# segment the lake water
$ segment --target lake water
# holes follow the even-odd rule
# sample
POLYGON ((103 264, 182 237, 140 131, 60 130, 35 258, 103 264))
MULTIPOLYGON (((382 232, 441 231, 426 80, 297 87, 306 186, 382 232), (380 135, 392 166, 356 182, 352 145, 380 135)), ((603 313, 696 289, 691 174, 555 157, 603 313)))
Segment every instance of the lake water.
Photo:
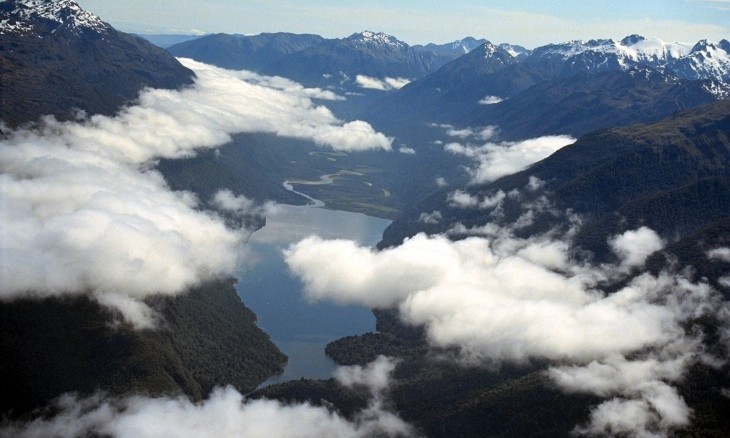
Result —
POLYGON ((340 337, 374 331, 376 321, 370 310, 359 306, 341 306, 327 302, 308 303, 303 297, 301 281, 290 274, 283 259, 283 250, 293 243, 313 234, 329 239, 342 238, 373 246, 381 239, 383 231, 390 221, 358 214, 324 209, 319 207, 278 205, 273 213, 267 215, 266 227, 254 233, 247 246, 251 263, 239 269, 237 290, 244 303, 258 315, 258 326, 268 333, 276 344, 290 358, 283 374, 267 380, 262 386, 303 377, 308 378, 325 379, 330 377, 336 365, 323 353, 326 344, 340 337))

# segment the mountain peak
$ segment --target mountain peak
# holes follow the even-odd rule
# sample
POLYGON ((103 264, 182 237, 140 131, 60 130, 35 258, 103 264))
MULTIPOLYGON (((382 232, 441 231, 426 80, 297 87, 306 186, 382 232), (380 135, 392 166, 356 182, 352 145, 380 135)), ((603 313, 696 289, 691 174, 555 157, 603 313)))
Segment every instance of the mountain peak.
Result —
POLYGON ((730 41, 724 39, 719 42, 719 47, 725 51, 726 53, 730 54, 730 41))
POLYGON ((524 47, 517 45, 506 43, 500 43, 498 48, 510 54, 511 56, 516 58, 528 55, 530 51, 524 47))
POLYGON ((703 51, 712 50, 717 50, 717 46, 712 42, 707 40, 708 39, 703 39, 699 41, 692 47, 691 52, 692 53, 703 51))
POLYGON ((11 33, 27 34, 44 30, 55 32, 61 29, 77 33, 84 31, 92 31, 98 33, 107 32, 111 27, 94 14, 84 10, 73 0, 6 0, 0 4, 0 34, 11 33))
POLYGON ((640 35, 636 34, 632 34, 624 38, 620 41, 620 44, 624 46, 631 46, 639 42, 646 40, 646 38, 640 35))
POLYGON ((478 40, 472 37, 467 37, 453 42, 452 41, 451 46, 452 50, 458 51, 460 52, 467 53, 487 41, 484 40, 478 40))
POLYGON ((405 48, 409 46, 406 43, 388 34, 380 32, 367 31, 356 33, 348 37, 347 40, 360 44, 388 46, 398 48, 405 48))

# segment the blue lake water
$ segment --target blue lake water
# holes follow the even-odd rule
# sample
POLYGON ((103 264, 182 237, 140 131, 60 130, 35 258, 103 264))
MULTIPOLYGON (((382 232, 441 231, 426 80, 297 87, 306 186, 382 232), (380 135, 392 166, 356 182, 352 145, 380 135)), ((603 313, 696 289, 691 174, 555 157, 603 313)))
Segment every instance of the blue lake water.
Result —
POLYGON ((249 263, 239 269, 237 290, 244 303, 258 315, 258 326, 268 333, 276 344, 290 358, 283 374, 270 379, 262 385, 302 378, 326 379, 330 377, 336 366, 324 353, 325 344, 341 337, 374 331, 376 321, 370 310, 359 306, 342 306, 327 302, 309 302, 304 299, 301 282, 289 272, 283 258, 283 250, 293 243, 313 234, 327 239, 342 238, 353 240, 365 245, 374 245, 380 240, 383 231, 390 221, 358 214, 313 207, 278 205, 273 213, 267 215, 266 226, 253 234, 247 246, 249 263))

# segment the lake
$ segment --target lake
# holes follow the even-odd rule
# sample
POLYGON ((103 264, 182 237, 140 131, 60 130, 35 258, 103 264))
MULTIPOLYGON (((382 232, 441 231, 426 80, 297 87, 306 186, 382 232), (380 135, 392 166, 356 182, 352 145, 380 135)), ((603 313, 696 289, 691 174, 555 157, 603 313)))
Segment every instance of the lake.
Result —
POLYGON ((278 205, 273 212, 267 215, 266 226, 254 233, 247 246, 249 263, 239 268, 237 290, 244 303, 258 315, 257 325, 270 335, 273 341, 290 358, 283 374, 267 380, 262 386, 294 379, 305 378, 328 379, 337 365, 323 354, 326 344, 341 337, 375 331, 375 318, 369 309, 361 306, 342 306, 327 302, 308 303, 304 298, 301 282, 290 274, 283 258, 283 250, 293 243, 313 234, 327 239, 342 238, 356 241, 361 244, 374 246, 381 238, 390 221, 354 213, 322 209, 321 202, 314 202, 312 206, 300 206, 278 205))

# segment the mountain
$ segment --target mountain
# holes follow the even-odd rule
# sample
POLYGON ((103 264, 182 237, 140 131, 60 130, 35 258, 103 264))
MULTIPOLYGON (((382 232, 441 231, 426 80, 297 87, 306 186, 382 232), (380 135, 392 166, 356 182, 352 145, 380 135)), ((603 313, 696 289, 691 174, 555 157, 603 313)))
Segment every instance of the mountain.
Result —
POLYGON ((725 39, 719 44, 702 41, 693 46, 680 43, 666 43, 660 40, 631 35, 618 42, 613 40, 572 41, 540 47, 528 52, 518 52, 507 45, 495 46, 488 44, 445 65, 437 71, 413 82, 373 104, 362 116, 387 132, 392 127, 394 118, 412 120, 414 124, 433 123, 449 123, 460 126, 470 123, 498 124, 506 138, 524 138, 535 133, 566 133, 581 135, 593 129, 615 126, 619 123, 655 121, 679 109, 688 108, 727 96, 730 91, 730 55, 722 48, 730 46, 725 39), (632 89, 635 96, 647 95, 629 103, 625 99, 606 96, 611 87, 620 86, 623 94, 632 89), (520 129, 533 122, 547 124, 538 113, 556 121, 551 129, 520 129), (476 56, 477 50, 485 50, 485 56, 476 56), (649 81, 641 80, 640 75, 648 75, 649 81), (606 120, 601 124, 598 114, 606 120))
POLYGON ((194 400, 202 399, 224 381, 244 392, 252 391, 260 382, 282 370, 287 359, 255 324, 256 317, 238 298, 232 280, 208 283, 177 298, 162 297, 150 300, 149 304, 164 317, 164 326, 154 330, 133 330, 119 325, 111 311, 88 298, 49 298, 42 300, 18 300, 0 303, 0 390, 3 394, 0 412, 11 417, 18 417, 45 406, 53 399, 69 391, 89 395, 100 391, 116 395, 140 393, 156 396, 185 394, 194 400))
MULTIPOLYGON (((256 316, 240 301, 232 280, 212 280, 176 297, 153 297, 144 302, 161 317, 157 329, 137 330, 120 321, 118 315, 80 291, 77 295, 36 299, 0 299, 0 417, 17 418, 45 405, 67 391, 89 395, 101 391, 112 394, 186 395, 199 401, 217 385, 232 385, 242 392, 251 391, 270 376, 281 372, 287 358, 256 324, 256 316)), ((35 121, 47 113, 62 119, 72 119, 79 108, 89 114, 113 114, 122 106, 134 101, 143 87, 178 88, 192 84, 194 75, 165 51, 139 38, 119 32, 72 1, 8 0, 0 4, 0 92, 1 98, 0 118, 11 127, 35 121)))
POLYGON ((326 40, 316 45, 291 54, 277 61, 263 72, 285 76, 308 85, 324 86, 333 85, 347 85, 349 89, 361 89, 356 82, 358 74, 382 80, 388 77, 412 80, 423 76, 434 70, 438 65, 437 57, 433 54, 416 51, 406 43, 384 33, 363 31, 342 39, 326 40))
POLYGON ((633 67, 627 71, 619 70, 596 73, 580 73, 563 79, 541 82, 506 100, 493 105, 481 105, 475 108, 472 113, 461 118, 461 123, 471 126, 495 125, 499 127, 500 139, 513 140, 546 135, 567 134, 577 137, 595 130, 644 122, 655 122, 678 111, 708 104, 717 100, 713 90, 717 82, 710 80, 686 81, 650 68, 642 67, 633 67))
MULTIPOLYGON (((485 77, 491 77, 506 68, 519 62, 518 57, 508 50, 499 47, 488 41, 466 54, 444 65, 436 71, 407 85, 397 92, 380 100, 367 110, 366 118, 375 121, 391 121, 397 113, 399 121, 410 118, 421 120, 428 119, 435 115, 434 120, 453 117, 443 117, 444 113, 450 116, 455 112, 459 113, 465 111, 466 107, 463 100, 459 98, 450 99, 446 97, 463 89, 481 95, 474 103, 485 96, 484 92, 490 95, 490 90, 480 86, 475 86, 473 82, 485 77)), ((495 86, 500 92, 504 91, 501 86, 495 86)), ((497 94, 497 90, 493 90, 493 94, 497 94)))
POLYGON ((679 43, 668 43, 655 38, 648 39, 639 35, 630 35, 618 42, 610 39, 604 40, 575 41, 559 44, 552 44, 535 49, 525 61, 532 62, 558 61, 562 63, 565 75, 579 71, 600 71, 620 69, 624 70, 639 66, 656 68, 682 79, 696 80, 701 79, 712 79, 727 82, 730 77, 730 53, 721 47, 727 46, 727 40, 722 40, 718 45, 703 39, 694 45, 679 43))
MULTIPOLYGON (((464 188, 469 195, 482 197, 501 191, 505 193, 528 186, 531 177, 546 182, 541 189, 524 193, 520 201, 506 199, 499 208, 505 213, 497 222, 512 223, 521 213, 520 205, 545 195, 558 211, 569 210, 584 217, 584 224, 576 240, 578 245, 593 253, 600 259, 609 255, 607 238, 619 231, 617 227, 629 228, 646 225, 663 235, 676 239, 692 234, 730 214, 730 101, 720 101, 680 113, 652 124, 642 124, 591 133, 525 170, 487 184, 472 185, 464 188)), ((467 227, 480 226, 490 219, 490 213, 496 206, 482 210, 451 207, 447 192, 440 192, 423 201, 418 208, 393 223, 384 233, 383 246, 395 245, 420 231, 443 232, 460 222, 467 227), (419 220, 421 213, 439 211, 444 220, 437 224, 425 224, 419 220)), ((566 217, 545 213, 522 231, 528 234, 567 224, 566 217)))
POLYGON ((203 36, 201 35, 170 34, 138 34, 138 36, 148 41, 157 46, 165 49, 176 44, 200 38, 203 36))
POLYGON ((0 4, 0 92, 2 99, 0 106, 0 118, 11 127, 34 121, 41 115, 51 114, 63 120, 75 118, 79 109, 88 113, 113 114, 125 103, 136 98, 140 90, 146 87, 174 89, 193 83, 194 75, 167 52, 140 38, 119 32, 93 14, 83 10, 73 0, 51 1, 29 0, 6 0, 0 4))
MULTIPOLYGON (((668 66, 672 73, 679 77, 690 79, 698 79, 711 78, 726 83, 730 82, 730 43, 726 40, 722 40, 717 44, 710 42, 706 40, 702 40, 692 47, 691 51, 685 56, 671 61, 668 66)), ((723 92, 726 96, 729 94, 726 88, 723 92)))
POLYGON ((253 36, 224 34, 220 33, 205 36, 194 40, 182 42, 175 44, 168 48, 169 52, 178 57, 186 57, 210 64, 231 69, 242 69, 262 72, 271 64, 292 53, 303 50, 323 42, 324 38, 316 35, 284 33, 265 33, 253 36))
POLYGON ((399 81, 420 78, 454 57, 441 58, 431 51, 420 51, 390 35, 377 32, 364 31, 339 39, 327 39, 314 35, 301 35, 284 33, 262 34, 253 36, 216 34, 172 46, 168 50, 176 56, 184 56, 226 68, 251 70, 262 74, 283 76, 309 86, 330 88, 342 92, 370 93, 400 87, 399 81), (390 78, 396 82, 387 82, 385 78, 390 78))
MULTIPOLYGON (((707 252, 730 243, 730 101, 720 101, 673 115, 658 122, 593 132, 527 169, 488 184, 469 184, 460 189, 481 199, 499 192, 508 193, 500 204, 485 208, 456 208, 448 199, 453 187, 430 197, 387 229, 380 248, 400 245, 403 238, 422 233, 441 234, 461 223, 465 228, 495 224, 514 227, 518 237, 536 237, 551 229, 566 232, 576 214, 581 218, 571 257, 591 258, 596 265, 613 260, 607 243, 609 236, 644 225, 654 229, 669 243, 649 258, 647 270, 654 273, 671 269, 689 278, 719 286, 726 300, 730 293, 726 278, 730 261, 709 258, 707 252), (515 226, 527 207, 535 214, 522 229, 515 226), (423 215, 439 211, 439 221, 422 221, 423 215)), ((402 322, 398 309, 374 310, 377 319, 376 332, 344 338, 327 345, 327 354, 339 364, 365 365, 381 354, 399 358, 387 396, 389 406, 425 436, 491 436, 510 437, 533 436, 569 436, 591 416, 590 407, 606 403, 606 399, 583 391, 561 391, 544 370, 551 361, 535 360, 497 366, 471 366, 446 359, 453 352, 436 349, 427 341, 425 329, 402 322)), ((727 363, 708 364, 697 360, 676 383, 677 396, 692 410, 691 420, 676 436, 722 436, 729 426, 730 401, 722 392, 730 383, 727 363)), ((334 408, 346 415, 363 406, 356 392, 338 387, 332 382, 301 381, 268 387, 254 394, 289 401, 308 402, 334 408)), ((726 358, 721 322, 710 317, 690 321, 693 330, 704 334, 707 350, 726 358)), ((459 296, 459 288, 442 292, 459 296)))
POLYGON ((424 45, 416 45, 412 46, 414 50, 421 51, 431 52, 437 55, 449 56, 450 57, 455 58, 468 53, 475 48, 487 42, 484 38, 478 40, 472 37, 467 37, 462 39, 454 41, 450 43, 442 44, 437 44, 431 43, 424 45))

